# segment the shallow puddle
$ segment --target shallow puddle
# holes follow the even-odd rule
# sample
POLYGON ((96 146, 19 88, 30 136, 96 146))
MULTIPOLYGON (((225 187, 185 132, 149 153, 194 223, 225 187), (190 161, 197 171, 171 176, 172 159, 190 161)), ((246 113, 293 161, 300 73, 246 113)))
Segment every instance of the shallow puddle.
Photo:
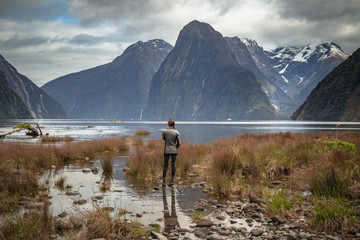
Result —
POLYGON ((114 171, 112 177, 108 179, 103 175, 100 162, 102 157, 98 157, 95 161, 91 161, 72 164, 58 170, 49 170, 43 174, 40 181, 49 185, 49 192, 51 204, 50 208, 54 216, 58 216, 60 213, 65 212, 71 214, 78 214, 88 210, 93 210, 96 205, 110 207, 114 208, 113 215, 116 218, 119 208, 125 209, 130 212, 122 216, 122 218, 131 219, 135 219, 144 225, 155 223, 159 224, 163 229, 173 225, 182 228, 188 228, 191 223, 191 217, 192 213, 188 212, 189 208, 193 208, 198 200, 206 198, 201 189, 190 189, 183 191, 167 187, 163 189, 155 190, 153 187, 137 185, 124 173, 123 168, 126 166, 127 156, 119 156, 113 158, 114 171), (54 182, 61 177, 66 177, 65 185, 69 184, 73 187, 69 190, 62 190, 56 187, 54 182), (100 190, 101 182, 110 182, 110 189, 105 192, 100 190), (84 173, 83 168, 92 168, 99 167, 99 173, 88 172, 84 173), (82 204, 73 204, 77 202, 82 204))

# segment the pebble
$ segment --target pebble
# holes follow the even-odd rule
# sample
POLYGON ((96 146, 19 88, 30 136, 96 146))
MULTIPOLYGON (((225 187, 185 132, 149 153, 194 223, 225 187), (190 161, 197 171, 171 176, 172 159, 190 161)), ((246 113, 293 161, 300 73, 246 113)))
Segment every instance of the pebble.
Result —
POLYGON ((213 225, 213 222, 209 219, 201 219, 197 221, 196 224, 197 227, 209 227, 213 225))
POLYGON ((259 236, 263 234, 264 232, 264 230, 260 228, 254 228, 249 232, 254 236, 259 236))
POLYGON ((82 172, 86 173, 90 173, 92 170, 89 168, 84 168, 83 167, 82 172))

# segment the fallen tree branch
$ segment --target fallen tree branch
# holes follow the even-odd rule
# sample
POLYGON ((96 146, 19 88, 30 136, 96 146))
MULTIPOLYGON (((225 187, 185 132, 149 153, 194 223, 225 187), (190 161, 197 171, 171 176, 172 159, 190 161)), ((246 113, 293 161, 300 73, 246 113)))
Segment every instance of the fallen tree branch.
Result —
POLYGON ((17 126, 13 127, 13 129, 7 132, 0 134, 0 138, 4 137, 13 133, 22 131, 23 130, 27 129, 29 131, 26 134, 26 135, 37 136, 39 135, 39 133, 36 127, 32 126, 30 123, 27 123, 23 124, 18 124, 17 126))

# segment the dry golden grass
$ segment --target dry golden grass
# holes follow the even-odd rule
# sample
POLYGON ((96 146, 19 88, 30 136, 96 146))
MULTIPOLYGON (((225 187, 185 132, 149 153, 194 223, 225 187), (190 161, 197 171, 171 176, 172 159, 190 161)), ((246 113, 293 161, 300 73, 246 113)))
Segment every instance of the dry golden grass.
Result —
POLYGON ((151 135, 150 131, 149 131, 145 129, 139 129, 135 131, 135 135, 140 136, 147 136, 151 135))

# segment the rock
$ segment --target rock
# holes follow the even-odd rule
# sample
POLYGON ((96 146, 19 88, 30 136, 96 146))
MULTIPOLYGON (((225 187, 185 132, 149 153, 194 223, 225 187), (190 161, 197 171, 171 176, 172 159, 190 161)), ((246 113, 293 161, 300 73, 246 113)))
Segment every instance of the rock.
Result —
POLYGON ((92 170, 89 168, 84 168, 83 167, 82 172, 86 173, 90 173, 92 170))
POLYGON ((213 234, 212 234, 208 236, 207 235, 207 240, 219 240, 224 239, 222 237, 215 233, 213 234))
POLYGON ((80 217, 73 215, 67 215, 67 216, 63 218, 58 221, 57 221, 56 225, 57 229, 61 230, 65 230, 76 229, 82 227, 83 221, 80 217))
POLYGON ((237 228, 236 231, 239 232, 244 233, 242 234, 247 234, 248 232, 246 227, 239 227, 241 228, 237 228))
POLYGON ((249 199, 251 203, 255 203, 259 202, 259 198, 255 195, 250 195, 250 198, 249 199))
POLYGON ((288 239, 286 240, 295 240, 298 238, 293 234, 287 234, 286 238, 288 239))
POLYGON ((233 214, 234 212, 233 208, 228 207, 228 208, 225 209, 225 212, 228 214, 233 214))
POLYGON ((224 216, 220 215, 215 217, 219 220, 225 220, 227 218, 224 216))
POLYGON ((76 200, 72 203, 78 205, 83 205, 87 203, 87 200, 83 199, 79 199, 81 200, 76 200))
POLYGON ((196 177, 197 174, 195 173, 189 173, 188 176, 191 177, 196 177))
POLYGON ((152 231, 151 230, 151 235, 156 239, 163 240, 167 240, 167 238, 163 235, 159 233, 152 231))
POLYGON ((233 219, 230 219, 230 223, 233 224, 237 223, 237 221, 233 219))
POLYGON ((274 181, 270 184, 275 185, 279 185, 283 182, 281 181, 274 181))
POLYGON ((85 157, 86 162, 87 161, 91 159, 89 157, 85 157))
POLYGON ((203 239, 205 239, 208 234, 208 230, 204 228, 199 228, 201 229, 197 229, 194 233, 196 237, 203 239))
POLYGON ((101 208, 107 211, 111 211, 111 212, 115 210, 114 207, 108 206, 101 208))
POLYGON ((97 195, 99 196, 95 196, 95 199, 100 200, 102 200, 104 197, 101 195, 97 195))
POLYGON ((58 217, 63 218, 67 216, 69 214, 65 212, 63 212, 59 214, 58 217))
POLYGON ((259 236, 263 234, 264 232, 264 230, 260 228, 254 228, 252 229, 251 229, 250 233, 254 236, 259 236))
POLYGON ((78 192, 66 192, 66 195, 69 196, 75 196, 81 194, 78 192))
POLYGON ((201 219, 197 221, 196 224, 197 227, 210 227, 214 224, 213 223, 210 219, 201 219))
POLYGON ((201 182, 198 184, 202 187, 206 187, 206 182, 201 182))
POLYGON ((138 214, 137 212, 136 217, 141 218, 143 215, 139 213, 138 214))
POLYGON ((93 167, 92 170, 93 173, 96 174, 99 172, 99 168, 96 166, 97 167, 93 167))
POLYGON ((123 171, 127 173, 128 171, 129 173, 130 169, 129 167, 125 167, 124 166, 123 171))
POLYGON ((160 190, 160 189, 161 188, 157 187, 152 188, 157 191, 160 190))
POLYGON ((312 235, 307 233, 301 232, 299 234, 299 238, 310 239, 312 239, 312 235))

